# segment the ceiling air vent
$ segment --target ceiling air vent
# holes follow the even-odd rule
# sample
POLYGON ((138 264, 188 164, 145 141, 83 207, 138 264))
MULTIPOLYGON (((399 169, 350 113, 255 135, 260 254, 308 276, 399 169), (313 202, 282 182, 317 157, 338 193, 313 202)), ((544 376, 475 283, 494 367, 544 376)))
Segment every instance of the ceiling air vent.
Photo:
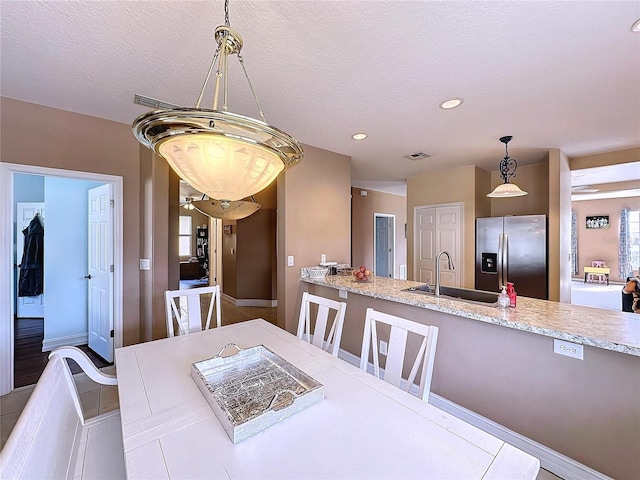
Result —
POLYGON ((418 152, 416 153, 410 154, 403 157, 413 161, 428 158, 431 156, 423 152, 418 152))
POLYGON ((179 108, 179 106, 137 94, 135 94, 134 99, 134 103, 140 105, 148 107, 155 110, 166 109, 172 109, 179 108))

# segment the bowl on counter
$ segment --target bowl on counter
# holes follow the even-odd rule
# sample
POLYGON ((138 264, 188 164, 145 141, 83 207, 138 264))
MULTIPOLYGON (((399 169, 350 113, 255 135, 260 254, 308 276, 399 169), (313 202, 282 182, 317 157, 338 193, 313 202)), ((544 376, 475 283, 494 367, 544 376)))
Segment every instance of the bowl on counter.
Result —
POLYGON ((315 278, 321 278, 325 277, 329 269, 328 267, 304 267, 301 269, 302 277, 315 278))

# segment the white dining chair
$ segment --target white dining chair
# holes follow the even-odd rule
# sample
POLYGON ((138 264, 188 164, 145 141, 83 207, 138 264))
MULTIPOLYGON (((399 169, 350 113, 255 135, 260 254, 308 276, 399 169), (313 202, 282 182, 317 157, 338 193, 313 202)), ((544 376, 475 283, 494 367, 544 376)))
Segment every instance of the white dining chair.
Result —
POLYGON ((347 303, 340 302, 304 292, 302 298, 297 331, 297 336, 302 339, 328 352, 337 357, 341 339, 347 303), (313 332, 311 332, 313 314, 314 310, 316 314, 313 324, 313 332), (330 323, 330 328, 327 335, 327 330, 330 323), (335 313, 330 317, 331 311, 335 313))
POLYGON ((420 380, 418 387, 419 391, 418 396, 428 402, 438 335, 438 327, 425 325, 399 317, 384 313, 368 308, 366 313, 360 365, 361 370, 367 371, 370 350, 372 350, 374 375, 395 386, 401 388, 403 368, 406 354, 407 340, 410 332, 422 338, 416 357, 403 390, 409 392, 415 380, 418 370, 422 366, 420 380), (379 322, 391 327, 387 344, 386 361, 383 375, 381 378, 380 369, 378 327, 379 322))
POLYGON ((212 286, 178 290, 169 290, 165 291, 165 300, 167 331, 167 336, 182 335, 190 333, 197 332, 210 328, 211 320, 214 309, 216 314, 216 323, 217 327, 221 327, 221 315, 220 286, 212 286), (201 309, 203 302, 205 305, 208 300, 206 323, 203 328, 201 309))

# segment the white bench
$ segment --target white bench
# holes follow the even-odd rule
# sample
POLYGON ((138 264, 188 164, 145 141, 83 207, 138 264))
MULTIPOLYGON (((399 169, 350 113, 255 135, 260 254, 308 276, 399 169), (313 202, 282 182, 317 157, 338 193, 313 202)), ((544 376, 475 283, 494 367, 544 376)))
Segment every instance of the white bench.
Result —
POLYGON ((74 347, 61 347, 51 353, 45 369, 0 454, 0 478, 4 480, 15 479, 62 479, 77 478, 92 479, 96 478, 121 479, 126 478, 120 415, 119 410, 85 420, 76 386, 65 357, 73 358, 91 379, 102 384, 117 385, 116 376, 106 375, 99 371, 82 351, 74 347))

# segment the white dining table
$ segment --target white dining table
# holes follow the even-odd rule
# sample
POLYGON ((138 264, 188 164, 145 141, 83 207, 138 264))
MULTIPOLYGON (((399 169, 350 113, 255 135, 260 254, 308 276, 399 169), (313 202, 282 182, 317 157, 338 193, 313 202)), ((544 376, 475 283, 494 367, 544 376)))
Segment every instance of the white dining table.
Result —
POLYGON ((538 459, 455 417, 341 360, 261 319, 257 319, 191 334, 116 349, 116 363, 127 479, 189 479, 212 478, 251 479, 322 478, 523 479, 535 479, 539 470, 538 459), (236 444, 231 441, 191 376, 191 364, 214 356, 229 342, 244 348, 262 344, 324 385, 325 399, 236 444))

